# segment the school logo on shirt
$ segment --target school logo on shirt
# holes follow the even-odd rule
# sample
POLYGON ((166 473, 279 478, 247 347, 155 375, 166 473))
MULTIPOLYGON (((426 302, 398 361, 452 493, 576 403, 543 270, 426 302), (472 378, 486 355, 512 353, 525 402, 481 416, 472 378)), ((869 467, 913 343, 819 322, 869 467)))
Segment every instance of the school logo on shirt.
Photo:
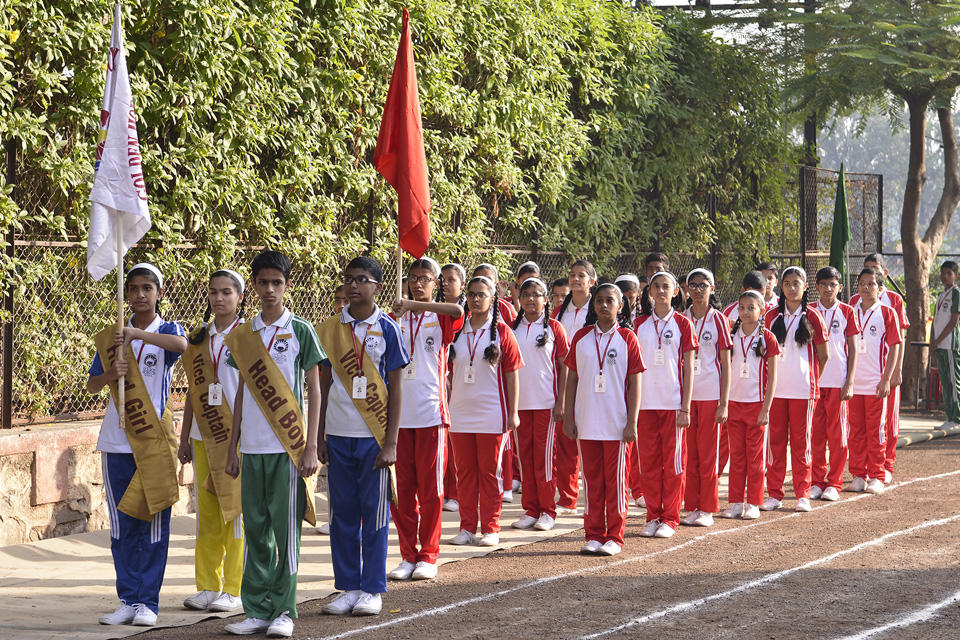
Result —
POLYGON ((831 326, 832 326, 832 331, 835 335, 840 333, 840 324, 839 320, 834 319, 831 326))
POLYGON ((286 362, 287 357, 286 354, 290 347, 289 343, 287 339, 277 339, 274 344, 273 349, 276 354, 273 359, 279 363, 286 362))
POLYGON ((376 349, 379 345, 379 338, 375 336, 368 335, 365 339, 365 344, 367 349, 376 349))
POLYGON ((435 349, 435 338, 431 336, 425 339, 425 351, 429 353, 433 353, 435 349))
POLYGON ((702 336, 702 342, 708 342, 712 341, 713 337, 712 332, 709 330, 705 330, 702 336))
POLYGON ((877 328, 875 325, 871 325, 869 328, 870 333, 875 336, 876 336, 877 332, 877 328))
POLYGON ((144 367, 143 375, 151 376, 155 375, 155 370, 158 360, 156 354, 150 353, 144 357, 144 367))
POLYGON ((673 341, 672 340, 674 334, 672 330, 673 329, 668 329, 664 332, 663 337, 663 341, 669 344, 673 341))
POLYGON ((610 348, 608 352, 607 353, 607 359, 611 361, 615 361, 618 356, 618 351, 614 348, 610 348))

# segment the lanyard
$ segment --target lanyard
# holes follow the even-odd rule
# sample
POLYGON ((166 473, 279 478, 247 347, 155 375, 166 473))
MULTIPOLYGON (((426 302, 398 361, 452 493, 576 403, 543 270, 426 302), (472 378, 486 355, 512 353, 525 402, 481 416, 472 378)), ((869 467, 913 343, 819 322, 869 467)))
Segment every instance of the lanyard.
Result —
POLYGON ((358 370, 357 377, 363 377, 363 361, 365 353, 366 343, 365 339, 363 340, 361 345, 359 347, 358 344, 355 328, 355 323, 351 322, 350 325, 354 349, 354 353, 357 361, 358 370))
POLYGON ((485 328, 477 332, 473 332, 467 333, 468 348, 470 357, 470 365, 472 368, 474 361, 474 357, 481 338, 486 329, 485 328), (471 340, 471 335, 476 335, 476 341, 471 340))
POLYGON ((410 318, 411 334, 411 344, 410 355, 412 359, 415 351, 415 346, 426 312, 421 313, 421 315, 414 331, 412 313, 410 318))
POLYGON ((872 309, 870 313, 865 320, 863 320, 862 305, 858 309, 858 316, 860 320, 860 329, 859 333, 862 339, 864 336, 864 332, 866 328, 867 324, 876 310, 876 308, 872 309))
MULTIPOLYGON (((744 362, 747 362, 747 355, 748 351, 752 348, 757 334, 755 330, 754 334, 750 334, 750 342, 748 346, 744 348, 744 339, 749 336, 745 336, 741 335, 740 340, 741 346, 741 350, 744 362)), ((760 328, 758 325, 758 331, 760 328)))
MULTIPOLYGON (((835 308, 833 309, 827 329, 828 335, 832 333, 834 320, 836 315, 840 308, 839 302, 835 302, 835 308)), ((820 311, 824 314, 828 309, 821 304, 819 304, 820 311)))
MULTIPOLYGON (((219 364, 226 344, 221 339, 221 345, 217 354, 214 355, 213 343, 214 341, 215 335, 224 336, 232 331, 240 321, 240 317, 238 317, 230 327, 224 332, 221 334, 210 335, 211 346, 210 344, 211 357, 214 371, 214 381, 219 384, 219 364)), ((276 335, 275 331, 274 338, 276 335)))
POLYGON ((788 337, 791 329, 793 325, 801 315, 796 313, 787 325, 786 328, 785 339, 785 343, 787 342, 786 338, 788 337))
POLYGON ((273 345, 279 331, 281 327, 277 326, 275 329, 273 336, 272 336, 267 348, 268 354, 271 350, 273 345))
POLYGON ((658 340, 658 348, 662 348, 662 336, 666 329, 672 316, 673 311, 672 310, 664 320, 664 327, 661 331, 658 327, 660 321, 657 317, 655 311, 653 315, 654 317, 654 325, 658 340))
MULTIPOLYGON (((699 355, 701 340, 702 333, 705 327, 707 320, 710 315, 710 310, 709 307, 701 320, 701 324, 697 334, 697 343, 698 345, 695 353, 698 358, 699 355)), ((696 323, 696 319, 693 315, 693 311, 691 309, 691 319, 692 317, 695 325, 696 323)))
POLYGON ((139 365, 143 350, 144 350, 146 343, 143 341, 141 341, 141 346, 136 358, 137 360, 138 365, 139 365))
MULTIPOLYGON (((597 335, 595 330, 594 333, 596 347, 600 371, 601 376, 603 372, 604 357, 601 353, 600 346, 600 341, 597 335)), ((611 342, 616 332, 617 331, 612 330, 608 339, 607 344, 603 351, 603 355, 607 353, 611 342)))
POLYGON ((937 307, 939 308, 939 305, 941 301, 946 300, 947 296, 955 289, 957 288, 955 284, 954 286, 947 290, 943 292, 939 298, 938 299, 937 307))

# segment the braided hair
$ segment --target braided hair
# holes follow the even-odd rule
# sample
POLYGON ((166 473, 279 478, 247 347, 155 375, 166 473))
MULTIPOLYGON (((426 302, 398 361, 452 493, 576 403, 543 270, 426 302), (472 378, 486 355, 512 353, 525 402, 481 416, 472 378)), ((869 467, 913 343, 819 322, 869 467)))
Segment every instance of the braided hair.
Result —
MULTIPOLYGON (((612 283, 605 283, 594 287, 591 291, 591 300, 589 304, 584 326, 591 326, 596 325, 598 318, 595 308, 596 295, 603 289, 608 289, 615 292, 618 298, 623 302, 623 296, 619 287, 612 283)), ((623 304, 616 318, 618 326, 623 328, 632 329, 631 316, 629 308, 623 304)))
MULTIPOLYGON (((644 288, 639 300, 640 306, 640 315, 652 315, 654 311, 654 303, 652 297, 652 278, 650 284, 644 288)), ((679 281, 673 277, 676 288, 676 292, 670 302, 671 307, 677 311, 683 311, 685 302, 682 292, 679 286, 679 281)))
MULTIPOLYGON (((760 329, 758 338, 755 343, 754 352, 758 358, 764 358, 766 352, 763 334, 763 324, 762 317, 758 323, 760 329)), ((731 337, 735 337, 742 325, 742 318, 738 316, 731 330, 731 337)), ((754 295, 755 290, 749 290, 741 294, 737 301, 742 300, 746 295, 756 300, 758 296, 754 295)), ((761 311, 763 304, 761 301, 761 311)))
MULTIPOLYGON (((585 269, 591 279, 596 280, 596 271, 591 262, 581 259, 577 259, 571 266, 571 272, 574 267, 580 266, 585 269)), ((571 286, 571 291, 566 296, 558 311, 557 320, 562 322, 562 318, 572 299, 573 292, 571 286)), ((592 296, 593 289, 591 289, 591 294, 592 296)))
MULTIPOLYGON (((813 327, 807 316, 808 300, 808 291, 805 286, 801 299, 801 314, 795 334, 796 343, 800 346, 804 346, 812 339, 813 327)), ((783 294, 783 278, 781 278, 781 294, 778 301, 778 316, 771 327, 771 331, 781 346, 785 344, 787 330, 784 318, 786 307, 786 300, 783 294)), ((797 268, 788 268, 783 273, 784 278, 788 273, 795 272, 800 276, 804 273, 797 268)), ((807 279, 803 278, 805 285, 807 279)))
MULTIPOLYGON (((545 302, 543 313, 543 324, 544 332, 538 338, 536 342, 536 347, 541 348, 547 344, 547 336, 549 328, 550 306, 550 301, 548 292, 544 289, 543 293, 545 302)), ((523 291, 533 286, 543 288, 535 281, 528 279, 521 286, 517 296, 522 296, 523 291)), ((511 328, 515 331, 519 327, 524 315, 521 309, 511 328)))
MULTIPOLYGON (((203 321, 199 329, 189 339, 189 343, 195 345, 201 344, 206 338, 209 324, 212 313, 212 307, 208 299, 204 315, 203 321)), ((210 281, 217 277, 228 277, 234 284, 238 292, 241 292, 243 283, 238 281, 234 275, 225 270, 217 270, 210 276, 210 281)), ((242 296, 238 308, 238 318, 243 318, 245 313, 246 296, 242 296)))
MULTIPOLYGON (((468 289, 470 285, 476 282, 482 283, 492 292, 491 315, 490 344, 485 348, 483 359, 495 367, 499 361, 501 353, 499 346, 496 344, 497 336, 497 327, 500 318, 499 305, 499 298, 497 294, 495 285, 491 285, 489 279, 481 276, 472 278, 465 286, 464 290, 468 289)), ((451 362, 455 357, 455 349, 454 345, 462 334, 463 330, 462 326, 455 336, 448 348, 448 358, 451 362)), ((464 303, 465 316, 469 312, 468 305, 464 303)), ((469 320, 464 321, 465 326, 469 320)))

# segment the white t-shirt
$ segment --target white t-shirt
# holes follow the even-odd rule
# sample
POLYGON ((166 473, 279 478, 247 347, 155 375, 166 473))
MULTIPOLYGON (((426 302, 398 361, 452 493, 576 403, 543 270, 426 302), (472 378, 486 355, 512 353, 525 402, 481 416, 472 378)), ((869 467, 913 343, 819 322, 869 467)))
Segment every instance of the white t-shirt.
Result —
MULTIPOLYGON (((896 318, 901 329, 909 328, 910 324, 905 311, 905 305, 902 297, 897 293, 884 287, 878 294, 878 299, 883 305, 891 308, 894 312, 896 318)), ((860 300, 860 294, 854 294, 850 300, 850 306, 856 308, 860 300)))
MULTIPOLYGON (((225 331, 219 333, 215 321, 211 321, 207 328, 208 337, 204 342, 203 348, 207 349, 218 380, 222 387, 222 397, 232 413, 239 382, 239 371, 227 364, 230 352, 224 340, 235 327, 244 322, 243 318, 238 318, 236 322, 231 324, 225 331)), ((202 437, 195 415, 191 427, 190 438, 197 441, 201 441, 202 437)), ((227 426, 232 428, 232 424, 227 426)))
MULTIPOLYGON (((140 340, 132 340, 131 346, 141 372, 144 382, 157 414, 158 418, 162 417, 171 387, 173 366, 182 354, 178 352, 168 351, 154 345, 146 344, 140 340)), ((126 433, 119 428, 119 416, 111 393, 110 398, 103 420, 97 443, 97 450, 109 453, 132 453, 126 433)), ((175 322, 166 322, 158 314, 146 329, 147 332, 171 335, 186 336, 182 326, 175 322)), ((93 377, 105 373, 98 353, 88 373, 93 377)), ((128 327, 134 327, 132 315, 127 324, 128 327)))
POLYGON ((640 410, 681 410, 683 375, 683 354, 698 347, 691 322, 684 316, 671 309, 664 318, 658 318, 656 313, 639 316, 635 322, 635 329, 644 362, 650 371, 643 377, 640 410), (659 349, 663 354, 663 359, 659 361, 656 354, 659 349))
POLYGON ((729 323, 725 315, 710 307, 702 319, 694 319, 692 307, 686 310, 684 314, 691 322, 698 346, 695 355, 692 395, 692 401, 718 401, 720 397, 720 352, 732 347, 729 323), (696 363, 697 358, 700 362, 699 374, 696 363))
POLYGON ((562 325, 554 319, 550 319, 545 329, 542 316, 535 322, 530 324, 523 315, 514 333, 524 364, 519 371, 519 385, 520 389, 518 410, 534 410, 551 409, 555 406, 557 398, 557 382, 558 362, 562 362, 569 350, 569 343, 562 325), (546 343, 541 347, 537 346, 538 338, 546 334, 546 343))
MULTIPOLYGON (((789 399, 819 399, 818 372, 819 364, 816 354, 816 346, 826 342, 827 338, 824 320, 813 306, 808 306, 806 316, 813 329, 809 341, 802 347, 797 344, 795 337, 803 311, 802 306, 792 313, 785 309, 784 314, 784 323, 787 330, 784 342, 780 347, 776 387, 774 393, 774 398, 789 399)), ((765 325, 770 330, 779 315, 777 308, 766 313, 765 325)))
POLYGON ((829 310, 819 300, 814 306, 824 319, 827 329, 830 352, 830 356, 818 383, 821 388, 842 388, 846 382, 848 354, 847 341, 850 336, 856 336, 859 332, 856 316, 852 307, 838 300, 829 310))
POLYGON ((621 441, 627 423, 628 395, 628 376, 644 372, 645 365, 636 336, 630 329, 615 326, 604 334, 596 325, 583 328, 575 335, 565 362, 570 371, 578 375, 574 415, 579 440, 593 440, 621 441), (595 389, 596 376, 602 372, 607 390, 603 393, 597 393, 595 389))
POLYGON ((856 343, 858 347, 858 356, 853 383, 853 393, 857 395, 874 395, 878 384, 882 378, 883 370, 890 347, 902 342, 899 325, 894 310, 878 301, 870 309, 863 309, 860 300, 854 308, 860 328, 856 343))
POLYGON ((561 319, 559 316, 560 307, 556 307, 551 314, 554 319, 558 320, 563 327, 569 340, 583 327, 588 313, 592 298, 589 298, 583 307, 576 307, 571 299, 561 319))
POLYGON ((776 339, 770 331, 762 328, 762 322, 751 335, 744 335, 741 327, 732 338, 730 401, 748 403, 763 402, 767 381, 767 363, 770 358, 779 356, 780 350, 776 339), (755 344, 758 339, 763 339, 765 351, 763 359, 757 356, 755 350, 755 344), (741 376, 742 364, 747 362, 747 377, 741 376))
MULTIPOLYGON (((933 327, 932 336, 936 339, 948 324, 953 313, 960 313, 960 289, 955 285, 938 296, 933 319, 933 327)), ((954 350, 955 341, 960 331, 960 322, 937 346, 937 349, 954 350)))
POLYGON ((448 347, 456 333, 463 325, 463 316, 455 320, 450 316, 427 312, 418 315, 408 312, 399 321, 404 345, 410 356, 410 364, 405 368, 402 380, 403 399, 400 423, 400 428, 426 428, 450 423, 446 394, 447 360, 448 347))

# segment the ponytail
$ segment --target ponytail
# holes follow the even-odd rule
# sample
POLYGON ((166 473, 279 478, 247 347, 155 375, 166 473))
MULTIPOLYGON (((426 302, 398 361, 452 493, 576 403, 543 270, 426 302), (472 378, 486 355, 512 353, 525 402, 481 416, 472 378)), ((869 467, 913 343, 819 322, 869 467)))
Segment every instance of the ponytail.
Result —
MULTIPOLYGON (((801 298, 801 316, 798 321, 798 326, 795 332, 795 337, 796 343, 800 346, 804 346, 809 343, 812 338, 813 332, 813 327, 807 316, 808 304, 808 292, 805 288, 801 298)), ((778 302, 778 316, 772 325, 771 330, 781 347, 785 345, 787 329, 784 319, 785 307, 786 304, 785 297, 781 295, 778 302)))
POLYGON ((572 290, 565 297, 559 309, 558 314, 556 319, 561 322, 564 314, 572 299, 572 290))
POLYGON ((495 367, 498 363, 500 358, 501 352, 499 347, 496 343, 497 337, 497 329, 500 317, 499 306, 499 298, 494 287, 492 306, 492 312, 490 336, 490 344, 485 348, 483 359, 495 367))
POLYGON ((543 315, 544 315, 543 325, 544 333, 536 340, 536 345, 539 349, 545 346, 547 342, 547 334, 550 329, 549 325, 550 311, 550 304, 549 295, 545 295, 545 303, 543 315))
POLYGON ((801 303, 801 316, 798 327, 795 333, 795 337, 796 341, 799 346, 804 346, 811 341, 813 334, 813 327, 807 316, 808 302, 808 292, 806 288, 802 294, 801 303))
MULTIPOLYGON (((758 323, 759 331, 758 338, 755 343, 754 350, 755 355, 759 358, 764 358, 766 351, 763 332, 763 327, 762 323, 758 323)), ((738 317, 733 326, 731 332, 731 338, 735 337, 737 333, 740 329, 743 321, 738 317)))
POLYGON ((200 327, 193 336, 189 338, 189 343, 193 345, 199 345, 206 339, 207 333, 207 329, 212 313, 212 308, 208 300, 204 315, 203 321, 200 327))

